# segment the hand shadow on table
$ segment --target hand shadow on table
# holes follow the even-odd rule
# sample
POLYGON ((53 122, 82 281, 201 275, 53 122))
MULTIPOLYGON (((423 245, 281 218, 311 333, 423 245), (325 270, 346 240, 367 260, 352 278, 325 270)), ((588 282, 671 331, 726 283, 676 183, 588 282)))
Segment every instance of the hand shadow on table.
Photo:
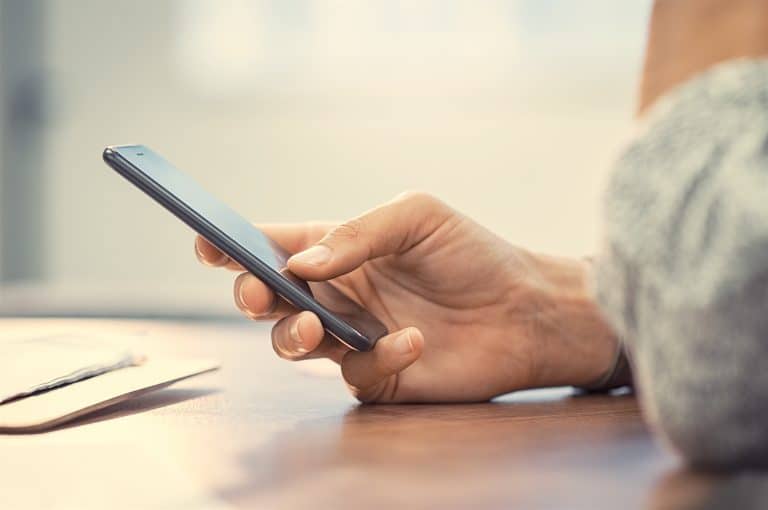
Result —
POLYGON ((50 432, 119 418, 142 413, 218 393, 222 390, 215 388, 176 388, 171 387, 151 392, 105 407, 44 431, 50 432))

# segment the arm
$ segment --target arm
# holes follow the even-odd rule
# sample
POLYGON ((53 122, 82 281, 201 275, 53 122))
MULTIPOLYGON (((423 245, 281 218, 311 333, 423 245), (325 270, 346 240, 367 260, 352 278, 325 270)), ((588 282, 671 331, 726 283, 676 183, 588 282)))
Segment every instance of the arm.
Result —
POLYGON ((606 244, 597 265, 597 292, 604 311, 632 350, 644 413, 653 427, 691 464, 711 468, 765 467, 768 462, 768 412, 763 405, 768 398, 768 380, 761 365, 768 359, 767 331, 768 231, 768 171, 768 62, 744 58, 764 55, 768 33, 764 29, 768 15, 764 2, 737 0, 674 0, 658 2, 654 12, 640 107, 644 129, 631 141, 614 169, 605 202, 606 244))
POLYGON ((730 59, 768 55, 768 2, 761 0, 656 0, 652 13, 639 101, 638 111, 642 113, 662 95, 712 66, 730 59))

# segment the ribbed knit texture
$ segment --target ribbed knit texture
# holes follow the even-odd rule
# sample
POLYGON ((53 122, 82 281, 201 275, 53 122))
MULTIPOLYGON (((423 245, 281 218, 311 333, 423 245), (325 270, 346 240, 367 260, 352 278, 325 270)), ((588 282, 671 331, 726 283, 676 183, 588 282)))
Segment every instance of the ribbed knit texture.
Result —
POLYGON ((737 61, 716 67, 667 95, 652 109, 617 163, 605 195, 604 212, 606 238, 603 253, 597 258, 597 295, 604 312, 625 340, 634 358, 636 380, 649 418, 675 448, 693 464, 708 467, 768 466, 768 61, 737 61))

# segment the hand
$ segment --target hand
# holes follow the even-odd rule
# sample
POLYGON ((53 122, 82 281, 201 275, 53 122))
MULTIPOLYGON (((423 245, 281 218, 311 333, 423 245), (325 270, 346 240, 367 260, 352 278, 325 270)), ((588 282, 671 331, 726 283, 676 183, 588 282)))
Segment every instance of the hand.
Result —
MULTIPOLYGON (((276 354, 288 360, 328 357, 341 365, 342 374, 355 396, 363 402, 458 402, 481 401, 518 389, 571 384, 586 385, 598 380, 609 370, 618 343, 601 319, 586 289, 588 263, 536 255, 511 245, 431 196, 410 192, 359 217, 338 226, 317 224, 267 225, 259 227, 276 242, 295 255, 288 260, 288 269, 308 281, 332 280, 338 288, 383 321, 391 333, 379 340, 371 352, 353 352, 325 333, 317 316, 307 311, 300 312, 281 300, 252 274, 243 272, 235 281, 235 299, 238 307, 252 319, 278 320, 271 334, 276 354)), ((199 236, 195 248, 202 263, 243 271, 241 267, 199 236)))

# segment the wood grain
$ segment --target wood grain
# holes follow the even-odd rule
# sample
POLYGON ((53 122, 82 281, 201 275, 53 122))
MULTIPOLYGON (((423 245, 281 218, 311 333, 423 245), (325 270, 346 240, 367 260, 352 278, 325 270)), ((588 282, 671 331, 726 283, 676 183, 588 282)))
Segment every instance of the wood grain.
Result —
MULTIPOLYGON (((201 509, 219 505, 247 508, 623 508, 678 508, 706 497, 717 482, 710 477, 689 473, 654 443, 644 425, 634 396, 577 395, 567 389, 516 393, 486 404, 359 406, 348 395, 338 377, 322 377, 297 370, 297 365, 277 359, 271 352, 267 328, 249 322, 198 323, 58 321, 47 327, 89 329, 105 332, 142 332, 135 342, 150 354, 220 359, 223 370, 101 411, 53 432, 34 436, 0 437, 0 471, 8 488, 0 496, 26 502, 49 495, 78 508, 96 507, 109 499, 114 507, 151 507, 151 501, 179 501, 179 507, 189 508, 193 499, 201 509)), ((42 327, 38 321, 5 321, 0 327, 42 327)))

